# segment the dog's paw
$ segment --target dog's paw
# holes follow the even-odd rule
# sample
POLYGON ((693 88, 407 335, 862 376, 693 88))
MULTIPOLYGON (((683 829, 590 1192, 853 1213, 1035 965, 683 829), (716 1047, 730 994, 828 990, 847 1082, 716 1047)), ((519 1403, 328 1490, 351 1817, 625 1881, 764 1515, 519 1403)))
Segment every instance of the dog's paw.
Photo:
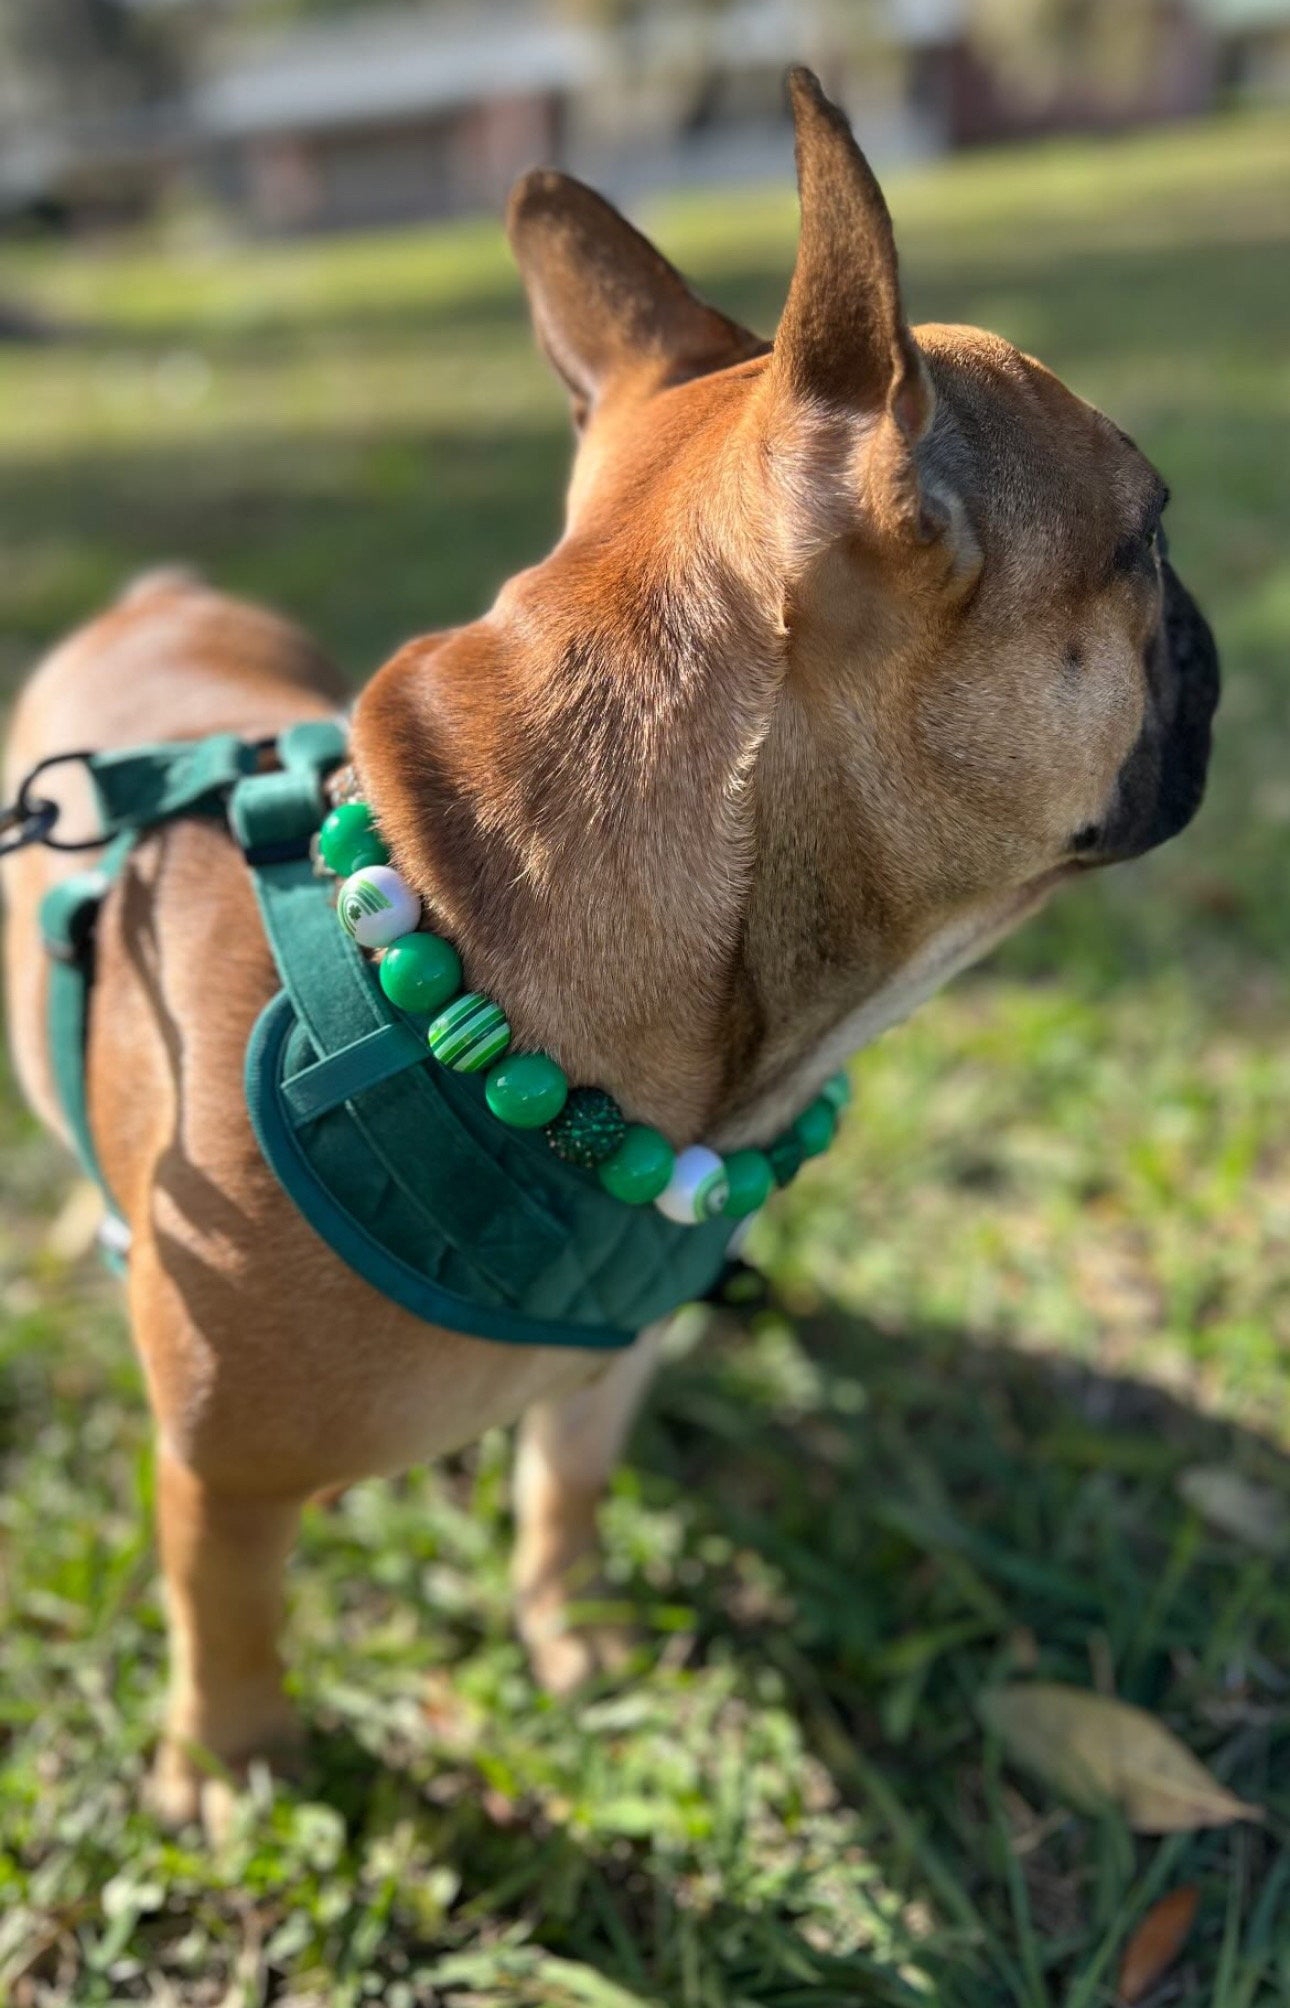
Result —
POLYGON ((303 1751, 302 1740, 295 1730, 278 1736, 266 1750, 229 1766, 190 1743, 166 1736, 162 1741, 143 1790, 144 1807, 159 1823, 172 1831, 199 1823, 209 1843, 218 1848, 229 1838, 247 1794, 252 1768, 261 1766, 273 1776, 291 1781, 299 1775, 303 1751))
POLYGON ((595 1617, 579 1618, 577 1604, 545 1599, 540 1605, 521 1606, 518 1623, 534 1678, 545 1691, 557 1697, 567 1696, 595 1678, 618 1676, 625 1671, 639 1642, 631 1625, 595 1617))
POLYGON ((144 1788, 143 1800, 146 1810, 163 1826, 173 1831, 200 1823, 208 1841, 218 1847, 228 1838, 236 1815, 239 1793, 237 1780, 214 1775, 179 1746, 163 1742, 144 1788))

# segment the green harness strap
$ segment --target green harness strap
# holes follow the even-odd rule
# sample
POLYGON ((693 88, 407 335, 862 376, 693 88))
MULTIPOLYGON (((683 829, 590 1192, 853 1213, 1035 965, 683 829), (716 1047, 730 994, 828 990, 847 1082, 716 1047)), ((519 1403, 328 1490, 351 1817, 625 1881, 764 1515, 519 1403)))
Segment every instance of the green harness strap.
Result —
POLYGON ((487 1109, 480 1080, 437 1065, 428 1056, 423 1027, 387 1002, 366 959, 337 923, 332 900, 313 869, 310 845, 325 812, 322 779, 347 753, 338 725, 318 721, 290 728, 277 740, 278 771, 261 772, 263 750, 225 735, 189 745, 147 747, 89 760, 109 846, 95 867, 54 889, 42 908, 42 930, 51 953, 50 1044, 60 1095, 82 1162, 111 1206, 84 1107, 84 1037, 96 910, 144 830, 180 814, 225 812, 245 857, 283 988, 264 1010, 247 1049, 246 1094, 251 1120, 266 1159, 297 1208, 340 1258, 388 1297, 431 1323, 504 1342, 614 1350, 629 1344, 642 1326, 709 1292, 727 1268, 728 1221, 679 1226, 650 1207, 628 1207, 605 1193, 593 1176, 558 1159, 541 1138, 505 1128, 487 1109))
POLYGON ((89 1123, 85 1058, 94 928, 99 908, 124 864, 135 841, 133 832, 122 832, 108 847, 97 866, 64 880, 46 895, 40 909, 41 939, 49 957, 47 1017, 49 1051, 55 1086, 77 1157, 87 1175, 100 1187, 107 1211, 102 1241, 105 1258, 115 1269, 122 1267, 126 1233, 103 1173, 89 1123))
MULTIPOLYGON (((222 813, 228 790, 242 777, 255 771, 261 756, 274 742, 249 742, 232 733, 220 733, 198 741, 159 743, 93 755, 89 767, 105 832, 130 831, 136 834, 194 810, 222 813)), ((339 747, 330 764, 344 757, 345 740, 339 727, 328 724, 294 727, 295 732, 326 733, 330 746, 339 747)))
POLYGON ((141 835, 159 823, 187 813, 221 814, 228 788, 255 768, 259 750, 230 732, 194 742, 160 743, 92 756, 87 762, 107 847, 93 865, 62 880, 43 897, 39 918, 42 940, 49 959, 47 1017, 49 1054, 57 1093, 77 1157, 87 1175, 98 1185, 108 1211, 101 1242, 109 1266, 121 1269, 129 1237, 101 1167, 90 1124, 87 1103, 86 1040, 97 914, 141 835))

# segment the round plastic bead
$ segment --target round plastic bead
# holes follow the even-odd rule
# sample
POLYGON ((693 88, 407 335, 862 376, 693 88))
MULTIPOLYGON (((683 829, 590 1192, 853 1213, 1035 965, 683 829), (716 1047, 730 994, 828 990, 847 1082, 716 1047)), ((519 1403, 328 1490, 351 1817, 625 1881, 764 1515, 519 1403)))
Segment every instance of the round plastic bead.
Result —
POLYGON ((646 1204, 654 1201, 669 1183, 675 1161, 675 1153, 665 1137, 656 1130, 644 1125, 630 1125, 616 1151, 599 1166, 598 1175, 601 1185, 613 1196, 629 1204, 646 1204))
POLYGON ((540 1129, 558 1116, 567 1099, 568 1083, 563 1071, 553 1059, 541 1053, 526 1053, 505 1058, 491 1069, 485 1081, 485 1097, 492 1112, 505 1124, 520 1129, 540 1129))
POLYGON ((728 1193, 721 1213, 730 1220, 742 1220, 756 1211, 765 1203, 775 1188, 775 1179, 771 1162, 764 1152, 754 1149, 742 1149, 729 1154, 725 1159, 728 1193))
POLYGON ((386 947, 398 938, 416 930, 420 916, 420 901, 398 872, 386 864, 363 867, 345 879, 338 898, 337 913, 343 927, 362 946, 368 948, 386 947))
POLYGON ((444 1008, 432 1021, 427 1030, 428 1045, 435 1058, 455 1071, 474 1072, 483 1070, 502 1057, 510 1043, 510 1026, 499 1006, 479 993, 467 992, 444 1008))
POLYGON ((804 1109, 793 1125, 793 1132, 802 1148, 804 1157, 811 1158, 826 1152, 833 1140, 837 1126, 837 1114, 831 1103, 822 1094, 804 1109))
POLYGON ((771 1165, 776 1185, 782 1188, 790 1183, 800 1169, 804 1158, 802 1145, 791 1130, 784 1133, 769 1146, 766 1153, 771 1165))
POLYGON ((563 1161, 593 1170, 610 1157, 622 1141, 627 1127, 625 1119, 613 1098, 599 1088, 578 1087, 571 1091, 563 1110, 546 1131, 550 1147, 563 1161))
POLYGON ((325 866, 336 875, 345 877, 366 866, 389 863, 388 850, 375 828, 370 810, 365 803, 352 802, 339 805, 328 814, 319 832, 319 852, 325 866))
POLYGON ((680 1152, 676 1159, 670 1181, 655 1201, 658 1210, 667 1218, 679 1224, 694 1224, 714 1217, 723 1211, 728 1191, 725 1167, 721 1157, 705 1145, 693 1145, 680 1152))
POLYGON ((379 966, 379 980, 385 996, 401 1010, 418 1013, 436 1012, 456 994, 462 983, 462 970, 459 956, 450 943, 432 934, 419 932, 406 935, 393 943, 383 956, 379 966))
POLYGON ((821 1097, 828 1102, 839 1115, 851 1104, 853 1093, 851 1081, 845 1072, 838 1072, 825 1081, 821 1090, 821 1097))

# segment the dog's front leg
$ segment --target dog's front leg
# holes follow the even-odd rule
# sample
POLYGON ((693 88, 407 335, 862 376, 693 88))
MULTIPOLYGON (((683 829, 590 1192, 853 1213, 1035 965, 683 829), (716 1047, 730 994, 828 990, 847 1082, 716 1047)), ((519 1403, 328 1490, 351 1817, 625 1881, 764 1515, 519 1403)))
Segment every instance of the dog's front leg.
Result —
POLYGON ((565 1694, 593 1672, 621 1664, 629 1641, 619 1626, 571 1622, 571 1607, 594 1594, 597 1577, 597 1510, 654 1367, 666 1322, 651 1327, 589 1383, 567 1397, 542 1400, 528 1409, 520 1427, 514 1483, 517 1532, 513 1568, 518 1624, 536 1676, 549 1691, 565 1694))
POLYGON ((171 1682, 165 1729, 152 1780, 151 1800, 159 1816, 174 1825, 200 1816, 215 1838, 227 1821, 232 1799, 228 1780, 215 1775, 202 1753, 211 1753, 227 1771, 240 1774, 252 1758, 283 1756, 295 1740, 294 1718, 282 1691, 278 1636, 282 1619, 282 1570, 298 1529, 300 1501, 221 1494, 163 1447, 159 1450, 157 1480, 159 1539, 167 1592, 171 1659, 171 1682))

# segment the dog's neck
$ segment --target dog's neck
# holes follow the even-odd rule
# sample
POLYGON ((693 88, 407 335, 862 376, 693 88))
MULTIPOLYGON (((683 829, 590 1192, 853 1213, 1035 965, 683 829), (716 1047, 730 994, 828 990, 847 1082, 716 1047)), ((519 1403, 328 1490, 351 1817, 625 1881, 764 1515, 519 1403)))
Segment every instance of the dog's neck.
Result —
POLYGON ((715 734, 692 730, 712 688, 681 664, 665 679, 650 664, 629 661, 620 641, 586 631, 560 649, 560 674, 528 682, 511 642, 485 627, 405 651, 360 700, 354 725, 364 795, 373 803, 399 867, 423 897, 429 921, 459 946, 471 984, 502 1002, 518 1044, 551 1052, 573 1080, 605 1087, 635 1119, 652 1121, 680 1142, 705 1134, 727 1090, 725 1045, 748 869, 747 794, 760 728, 727 690, 729 729, 715 734))
POLYGON ((471 983, 503 1004, 518 1044, 551 1052, 573 1080, 605 1087, 635 1119, 653 1122, 679 1143, 713 1135, 742 1092, 766 1029, 746 921, 755 860, 756 773, 781 674, 776 639, 745 586, 733 578, 625 578, 614 557, 611 627, 598 617, 584 552, 564 547, 537 572, 514 580, 485 622, 405 648, 362 693, 354 718, 354 746, 365 797, 372 802, 397 864, 422 896, 429 921, 458 945, 471 983))
POLYGON ((652 443, 674 457, 666 523, 655 517, 657 488, 614 498, 614 520, 636 522, 639 534, 598 541, 584 520, 542 565, 510 582, 486 620, 409 645, 366 688, 355 711, 355 748, 364 786, 398 865, 422 896, 430 921, 458 945, 471 983, 503 1004, 518 1044, 551 1052, 573 1080, 605 1087, 634 1118, 655 1123, 675 1141, 764 1141, 801 1109, 839 1058, 838 1029, 864 995, 864 918, 857 927, 857 814, 852 777, 833 770, 809 708, 787 690, 782 585, 763 568, 768 535, 737 423, 715 410, 708 430, 652 443), (721 520, 722 550, 716 552, 703 526, 721 520), (701 522, 686 497, 703 494, 701 522))

